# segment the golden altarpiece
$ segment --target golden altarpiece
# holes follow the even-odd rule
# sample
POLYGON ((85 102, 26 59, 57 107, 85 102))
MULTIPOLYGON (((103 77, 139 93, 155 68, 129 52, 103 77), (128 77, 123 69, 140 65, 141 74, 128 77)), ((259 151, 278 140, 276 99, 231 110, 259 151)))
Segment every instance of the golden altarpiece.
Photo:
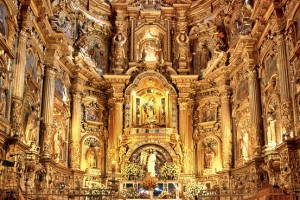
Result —
POLYGON ((67 197, 71 194, 87 195, 86 191, 109 188, 117 179, 120 199, 130 186, 137 193, 135 198, 139 198, 140 187, 147 176, 158 178, 158 187, 171 197, 190 198, 189 188, 193 185, 199 185, 198 195, 235 195, 238 191, 245 199, 254 199, 260 195, 265 196, 275 191, 283 195, 299 195, 300 183, 299 171, 300 85, 299 61, 300 43, 300 3, 296 0, 263 0, 259 1, 239 0, 234 1, 222 0, 203 1, 199 0, 99 0, 0 0, 0 194, 13 191, 17 195, 32 199, 38 199, 40 194, 52 194, 53 199, 67 197), (175 179, 164 176, 163 170, 167 164, 177 166, 175 179), (132 164, 140 170, 138 175, 127 172, 132 164), (175 197, 173 188, 177 188, 175 197))

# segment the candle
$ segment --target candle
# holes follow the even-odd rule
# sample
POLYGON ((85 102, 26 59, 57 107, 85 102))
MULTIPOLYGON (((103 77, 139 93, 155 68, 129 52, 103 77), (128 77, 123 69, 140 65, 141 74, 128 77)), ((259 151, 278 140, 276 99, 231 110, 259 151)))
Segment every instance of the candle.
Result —
POLYGON ((114 170, 116 169, 116 161, 113 160, 111 166, 113 171, 114 170))

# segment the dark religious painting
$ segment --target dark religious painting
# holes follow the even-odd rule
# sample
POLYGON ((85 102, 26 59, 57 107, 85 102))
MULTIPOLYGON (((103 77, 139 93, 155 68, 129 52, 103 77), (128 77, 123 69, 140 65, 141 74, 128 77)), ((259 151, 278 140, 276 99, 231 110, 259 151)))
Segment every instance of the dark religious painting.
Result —
POLYGON ((60 80, 55 80, 55 94, 59 99, 63 100, 65 95, 65 87, 62 81, 60 80))
POLYGON ((299 7, 296 13, 294 18, 296 19, 293 21, 296 21, 296 26, 297 34, 297 38, 295 39, 300 40, 300 9, 299 7))
POLYGON ((6 15, 6 10, 5 10, 3 5, 1 3, 0 6, 0 34, 4 36, 6 36, 7 28, 6 21, 6 17, 7 13, 6 15))
POLYGON ((268 84, 269 81, 273 74, 275 74, 277 72, 276 61, 275 57, 272 55, 271 55, 266 59, 265 64, 265 76, 264 83, 267 84, 268 84))
POLYGON ((248 89, 248 85, 247 81, 242 81, 244 82, 241 82, 237 92, 237 99, 242 100, 244 100, 248 98, 248 93, 249 93, 248 89))
POLYGON ((100 110, 96 102, 91 102, 90 104, 86 106, 85 110, 86 114, 86 121, 96 122, 100 122, 100 110))
POLYGON ((29 54, 27 55, 25 67, 28 73, 30 73, 34 79, 35 80, 37 80, 37 62, 38 62, 34 55, 33 51, 29 51, 29 54))

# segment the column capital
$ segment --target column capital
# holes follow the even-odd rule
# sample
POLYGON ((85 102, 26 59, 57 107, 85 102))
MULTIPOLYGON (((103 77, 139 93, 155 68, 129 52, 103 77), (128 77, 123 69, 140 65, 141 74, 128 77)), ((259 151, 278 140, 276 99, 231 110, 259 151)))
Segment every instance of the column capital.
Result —
POLYGON ((178 104, 180 105, 184 104, 188 104, 190 100, 190 98, 186 97, 179 97, 178 100, 178 104))
POLYGON ((248 78, 252 80, 255 79, 257 79, 258 75, 258 72, 256 67, 252 67, 254 68, 249 68, 248 73, 248 78))
POLYGON ((45 70, 45 76, 49 77, 53 77, 54 78, 57 71, 58 71, 57 67, 55 67, 55 66, 50 64, 46 64, 44 68, 45 70))
POLYGON ((72 88, 70 91, 70 92, 72 96, 73 100, 81 100, 83 96, 83 91, 77 88, 72 88))
POLYGON ((116 97, 112 98, 114 104, 124 104, 124 98, 122 97, 116 97))
POLYGON ((219 87, 219 89, 220 97, 222 101, 225 100, 230 100, 230 99, 232 92, 232 91, 229 86, 221 86, 223 87, 219 87))

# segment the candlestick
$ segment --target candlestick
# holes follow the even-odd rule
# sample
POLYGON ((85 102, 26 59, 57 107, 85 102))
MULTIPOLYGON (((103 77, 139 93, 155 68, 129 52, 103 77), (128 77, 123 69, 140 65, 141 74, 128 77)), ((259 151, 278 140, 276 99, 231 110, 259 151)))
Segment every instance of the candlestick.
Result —
POLYGON ((111 165, 112 169, 112 180, 115 180, 115 176, 116 166, 116 161, 113 160, 111 165))

